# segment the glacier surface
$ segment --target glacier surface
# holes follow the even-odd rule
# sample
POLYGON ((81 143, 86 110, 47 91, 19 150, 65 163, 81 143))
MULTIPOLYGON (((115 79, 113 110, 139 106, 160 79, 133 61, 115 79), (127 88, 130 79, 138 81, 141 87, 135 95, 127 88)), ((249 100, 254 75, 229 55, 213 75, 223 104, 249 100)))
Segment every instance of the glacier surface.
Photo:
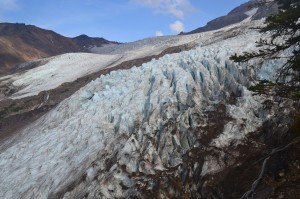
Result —
MULTIPOLYGON (((134 67, 128 70, 114 71, 93 81, 62 102, 55 108, 38 120, 21 131, 12 143, 2 144, 0 159, 1 198, 53 198, 57 197, 70 198, 78 197, 88 191, 88 198, 118 198, 127 197, 139 193, 134 187, 138 180, 131 176, 137 173, 148 175, 182 165, 182 155, 193 148, 201 146, 201 135, 196 135, 193 130, 205 126, 204 112, 212 110, 216 104, 224 103, 226 107, 226 113, 233 119, 225 125, 222 133, 210 141, 209 145, 220 148, 241 142, 247 133, 255 131, 262 123, 262 119, 257 116, 261 98, 253 95, 244 87, 250 84, 249 78, 255 78, 256 72, 251 68, 236 64, 228 60, 229 55, 252 48, 259 34, 251 30, 246 30, 237 36, 205 46, 201 46, 193 50, 165 56, 145 64, 138 68, 134 67), (232 94, 239 96, 237 102, 233 104, 225 104, 232 94), (128 187, 124 191, 123 186, 128 187)), ((208 156, 201 170, 201 175, 216 172, 224 166, 208 156)))
MULTIPOLYGON (((223 30, 238 29, 238 35, 232 36, 233 31, 223 32, 219 38, 211 38, 211 44, 201 45, 195 49, 188 51, 170 55, 166 55, 161 58, 127 70, 114 71, 91 82, 63 101, 55 108, 38 120, 21 131, 13 138, 15 142, 8 142, 1 145, 0 162, 1 198, 79 198, 84 196, 88 198, 121 198, 140 195, 136 187, 141 182, 139 178, 147 179, 159 172, 182 167, 184 154, 205 144, 220 149, 241 143, 247 134, 256 130, 262 125, 263 118, 259 117, 258 111, 261 106, 261 97, 252 95, 246 88, 257 75, 260 69, 234 63, 228 60, 230 55, 255 48, 254 43, 260 35, 255 30, 240 28, 236 25, 223 30), (212 137, 208 143, 204 143, 205 132, 198 130, 207 127, 206 113, 216 111, 217 105, 222 105, 229 119, 219 134, 212 137), (237 97, 236 102, 229 104, 229 100, 232 95, 237 97)), ((201 170, 201 175, 216 172, 224 168, 225 164, 210 155, 206 155, 201 170)), ((38 68, 43 72, 48 73, 49 69, 38 68)))

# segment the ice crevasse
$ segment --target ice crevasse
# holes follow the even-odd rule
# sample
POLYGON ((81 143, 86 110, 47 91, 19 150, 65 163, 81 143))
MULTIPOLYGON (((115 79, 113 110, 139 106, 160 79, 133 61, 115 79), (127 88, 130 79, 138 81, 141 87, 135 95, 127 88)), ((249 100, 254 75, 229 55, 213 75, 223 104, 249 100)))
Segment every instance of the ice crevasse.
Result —
MULTIPOLYGON (((62 102, 55 108, 22 131, 14 144, 7 144, 0 154, 1 198, 72 198, 82 196, 89 198, 118 198, 139 195, 139 191, 136 187, 141 178, 134 177, 138 173, 145 180, 155 173, 173 168, 182 167, 184 154, 193 148, 205 145, 221 148, 241 142, 247 133, 255 131, 262 123, 262 119, 256 115, 261 105, 259 96, 253 96, 246 88, 250 83, 250 79, 255 78, 258 72, 254 69, 229 61, 228 57, 247 45, 247 41, 241 35, 240 40, 236 38, 204 47, 198 47, 192 50, 170 55, 166 55, 161 58, 127 70, 114 71, 93 81, 62 102), (205 132, 198 130, 208 125, 205 113, 216 111, 217 104, 223 104, 227 115, 232 119, 225 123, 221 132, 206 143, 202 139, 205 132), (231 96, 236 96, 236 102, 229 103, 231 96)), ((224 164, 211 156, 207 155, 200 169, 201 175, 218 171, 223 168, 224 164)), ((253 41, 257 33, 253 33, 253 41)))

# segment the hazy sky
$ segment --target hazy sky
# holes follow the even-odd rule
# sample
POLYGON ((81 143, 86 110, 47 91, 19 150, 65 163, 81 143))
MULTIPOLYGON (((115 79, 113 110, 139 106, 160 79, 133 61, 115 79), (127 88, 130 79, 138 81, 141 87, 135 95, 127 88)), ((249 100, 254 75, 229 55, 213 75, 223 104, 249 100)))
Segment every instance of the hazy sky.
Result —
POLYGON ((82 34, 86 34, 90 36, 103 37, 109 40, 124 42, 132 41, 156 35, 166 35, 177 34, 182 31, 189 31, 204 25, 210 20, 226 14, 235 7, 243 3, 247 2, 247 0, 0 0, 0 22, 24 23, 38 26, 46 29, 50 29, 65 36, 73 37, 82 34))

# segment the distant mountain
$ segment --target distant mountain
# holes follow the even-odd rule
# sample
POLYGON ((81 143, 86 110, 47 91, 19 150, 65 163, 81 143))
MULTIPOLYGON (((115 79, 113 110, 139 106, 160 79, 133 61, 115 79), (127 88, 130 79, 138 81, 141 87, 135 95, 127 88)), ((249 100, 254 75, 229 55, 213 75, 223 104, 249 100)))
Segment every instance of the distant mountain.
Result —
POLYGON ((104 45, 113 44, 118 44, 120 43, 116 42, 109 41, 103 38, 94 37, 90 37, 86 35, 82 34, 82 35, 72 38, 71 40, 84 49, 88 51, 93 47, 100 47, 104 45))
POLYGON ((53 31, 49 30, 42 29, 38 27, 31 25, 27 25, 20 23, 0 23, 0 74, 5 72, 14 65, 20 63, 61 54, 71 52, 87 52, 89 47, 94 46, 100 46, 106 44, 113 43, 117 43, 108 41, 102 38, 93 38, 83 35, 73 38, 65 37, 53 31))
POLYGON ((231 11, 225 16, 222 16, 211 21, 210 21, 204 26, 183 34, 191 34, 215 30, 222 28, 226 26, 241 22, 242 21, 249 17, 253 20, 257 20, 278 12, 278 6, 275 2, 271 1, 265 5, 257 5, 254 0, 252 0, 248 2, 241 5, 237 7, 231 11))

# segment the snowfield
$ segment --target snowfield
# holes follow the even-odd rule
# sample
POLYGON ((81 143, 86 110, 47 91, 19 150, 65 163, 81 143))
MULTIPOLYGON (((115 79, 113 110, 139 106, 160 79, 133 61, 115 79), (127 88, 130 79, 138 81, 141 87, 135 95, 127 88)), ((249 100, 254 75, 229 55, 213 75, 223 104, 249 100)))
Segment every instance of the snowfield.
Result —
MULTIPOLYGON (((97 79, 79 90, 37 121, 27 127, 15 137, 13 142, 2 143, 0 158, 0 198, 76 198, 84 195, 88 198, 124 198, 140 194, 135 187, 140 179, 133 175, 139 173, 147 180, 149 175, 183 165, 182 155, 194 148, 200 147, 203 134, 191 133, 208 125, 205 114, 214 111, 217 104, 224 104, 228 116, 233 119, 226 123, 221 133, 210 140, 209 145, 220 149, 241 143, 247 134, 254 131, 261 126, 264 118, 258 116, 258 111, 261 106, 262 97, 252 95, 246 88, 260 73, 260 69, 237 64, 228 60, 230 55, 255 48, 253 43, 261 36, 252 29, 245 29, 245 25, 241 24, 223 29, 224 33, 212 38, 212 32, 183 38, 186 43, 198 38, 199 47, 189 51, 164 56, 158 60, 153 60, 137 68, 116 71, 97 79), (227 103, 231 95, 239 96, 234 104, 227 103), (229 37, 232 28, 240 30, 238 35, 229 37)), ((80 76, 112 65, 108 64, 118 59, 124 50, 116 49, 105 55, 67 54, 54 58, 45 65, 29 71, 17 77, 13 82, 14 86, 28 85, 12 97, 15 98, 33 95, 44 89, 51 89, 65 81, 71 81, 80 76)), ((226 165, 219 160, 207 154, 204 159, 201 175, 217 172, 226 165)), ((146 42, 141 48, 149 49, 152 44, 146 42)), ((262 67, 264 76, 267 69, 271 64, 262 67)), ((164 40, 158 42, 157 46, 163 46, 164 40)), ((253 27, 261 22, 251 22, 253 27)), ((140 48, 136 49, 135 54, 139 54, 140 48)), ((173 38, 180 40, 179 36, 173 38)))

